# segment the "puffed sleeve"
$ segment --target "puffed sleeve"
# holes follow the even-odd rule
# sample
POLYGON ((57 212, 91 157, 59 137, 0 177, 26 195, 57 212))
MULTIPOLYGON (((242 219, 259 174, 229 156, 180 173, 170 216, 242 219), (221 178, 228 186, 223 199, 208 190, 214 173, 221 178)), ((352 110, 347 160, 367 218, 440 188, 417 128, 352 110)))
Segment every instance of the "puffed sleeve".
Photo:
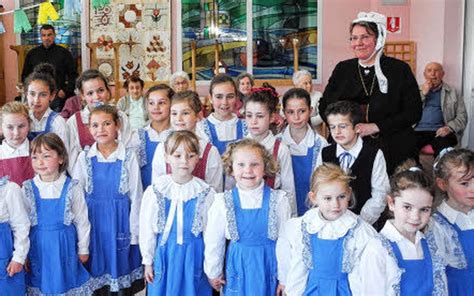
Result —
POLYGON ((121 125, 119 135, 119 140, 125 145, 123 146, 127 146, 132 134, 132 130, 129 122, 128 117, 124 112, 120 111, 118 112, 120 119, 121 125))
POLYGON ((288 296, 298 296, 302 295, 306 287, 307 280, 309 272, 308 269, 303 260, 303 246, 301 226, 302 218, 294 218, 289 221, 287 226, 289 237, 289 241, 291 242, 290 255, 290 260, 289 269, 286 276, 286 283, 285 290, 288 296))
POLYGON ((428 231, 433 237, 435 241, 438 248, 439 253, 442 257, 445 263, 451 267, 459 269, 463 269, 467 267, 467 260, 464 253, 462 246, 459 239, 458 234, 446 221, 435 214, 430 219, 428 226, 428 231))
POLYGON ((74 179, 78 180, 82 188, 86 188, 88 180, 87 171, 87 167, 86 158, 87 156, 85 151, 82 151, 77 158, 77 160, 73 167, 71 171, 71 177, 74 179))
POLYGON ((69 162, 68 167, 68 171, 71 175, 73 173, 74 167, 82 150, 81 146, 80 146, 78 129, 77 124, 76 117, 74 114, 66 121, 67 129, 67 133, 69 149, 68 154, 69 152, 68 159, 69 162))
POLYGON ((215 146, 212 146, 209 152, 207 163, 206 165, 205 180, 216 192, 223 192, 223 167, 220 154, 215 146))
POLYGON ((132 152, 128 164, 128 169, 129 193, 129 197, 131 201, 130 218, 130 229, 132 237, 131 240, 131 244, 134 245, 138 244, 139 224, 139 216, 141 201, 143 194, 143 188, 142 186, 140 169, 138 161, 136 154, 132 152))
POLYGON ((296 205, 296 199, 294 179, 292 161, 290 152, 288 146, 282 142, 280 145, 278 155, 278 162, 280 166, 280 171, 277 175, 275 188, 276 187, 286 192, 287 193, 287 197, 290 202, 291 213, 295 216, 297 212, 296 205))
POLYGON ((79 183, 72 187, 73 193, 72 191, 73 196, 72 203, 73 223, 76 227, 78 239, 78 253, 82 255, 85 254, 89 254, 90 231, 91 227, 88 217, 88 210, 84 195, 84 191, 82 186, 79 183))
POLYGON ((64 144, 66 149, 69 154, 69 140, 68 131, 67 127, 66 120, 58 114, 55 118, 52 124, 52 128, 53 132, 57 134, 60 137, 64 144))
POLYGON ((15 182, 7 182, 5 190, 5 198, 9 219, 9 223, 13 233, 14 249, 12 260, 21 264, 23 264, 27 256, 30 247, 29 236, 30 223, 26 209, 23 200, 23 196, 20 188, 15 182))
POLYGON ((158 177, 166 174, 166 169, 165 152, 164 145, 161 141, 156 148, 155 151, 152 162, 152 184, 155 183, 158 177))
POLYGON ((278 266, 278 279, 281 285, 286 286, 286 281, 288 273, 290 266, 290 256, 287 254, 291 254, 292 241, 290 239, 290 235, 295 227, 292 221, 295 219, 291 219, 284 223, 276 244, 276 254, 278 266))
POLYGON ((226 211, 224 199, 224 194, 220 193, 221 194, 216 194, 215 199, 210 208, 208 213, 208 217, 206 229, 204 233, 204 241, 205 247, 204 258, 204 270, 209 279, 213 279, 217 278, 223 274, 223 268, 225 253, 226 238, 225 235, 227 224, 226 211))
POLYGON ((149 186, 145 191, 140 209, 139 222, 139 243, 140 249, 142 256, 142 264, 147 265, 152 265, 156 246, 156 238, 158 231, 157 225, 158 215, 158 204, 156 201, 156 196, 153 189, 153 186, 149 186))

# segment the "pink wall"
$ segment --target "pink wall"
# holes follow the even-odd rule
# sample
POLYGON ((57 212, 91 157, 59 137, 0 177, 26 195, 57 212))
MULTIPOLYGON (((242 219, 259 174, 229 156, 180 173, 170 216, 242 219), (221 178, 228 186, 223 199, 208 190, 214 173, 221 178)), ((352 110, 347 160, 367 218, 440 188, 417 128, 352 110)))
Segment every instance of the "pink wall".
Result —
MULTIPOLYGON (((16 44, 16 35, 13 31, 13 14, 8 14, 1 17, 7 33, 2 34, 0 38, 3 38, 3 45, 5 72, 5 79, 6 99, 7 101, 12 100, 17 94, 15 86, 17 82, 17 56, 15 52, 8 47, 15 44, 16 44)), ((2 1, 2 5, 3 5, 6 11, 15 9, 14 0, 9 0, 7 1, 2 1)))
MULTIPOLYGON (((446 80, 453 83, 459 89, 461 85, 463 17, 463 0, 406 0, 406 4, 398 6, 390 5, 381 5, 382 0, 322 0, 322 26, 321 30, 322 38, 322 83, 315 86, 319 90, 323 90, 337 62, 352 57, 348 40, 348 28, 350 23, 356 16, 359 11, 377 11, 388 16, 401 16, 402 32, 398 34, 389 34, 388 40, 415 40, 417 47, 417 78, 422 79, 423 66, 430 61, 438 61, 444 64, 446 71, 446 80)), ((15 36, 12 31, 13 23, 12 15, 6 15, 3 21, 8 32, 2 35, 5 41, 5 62, 7 86, 6 85, 7 99, 15 96, 16 72, 16 54, 7 47, 15 42, 15 36)), ((13 0, 9 0, 4 4, 6 11, 14 8, 13 0)), ((172 20, 176 20, 176 1, 172 1, 172 20)), ((202 86, 197 89, 202 96, 208 93, 208 86, 202 86)), ((176 62, 176 44, 172 41, 172 58, 176 62)), ((172 36, 176 36, 177 24, 172 24, 172 36)), ((279 86, 278 90, 281 94, 288 88, 279 86)), ((175 63, 173 62, 173 70, 177 69, 175 63)))

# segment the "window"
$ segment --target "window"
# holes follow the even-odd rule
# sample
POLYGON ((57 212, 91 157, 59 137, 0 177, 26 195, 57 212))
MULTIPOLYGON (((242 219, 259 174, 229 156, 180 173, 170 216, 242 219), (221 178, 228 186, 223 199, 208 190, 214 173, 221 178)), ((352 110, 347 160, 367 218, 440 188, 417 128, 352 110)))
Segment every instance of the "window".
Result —
POLYGON ((216 60, 219 71, 225 71, 232 76, 236 76, 243 72, 252 73, 256 79, 274 80, 291 79, 294 71, 294 42, 296 45, 299 64, 299 69, 305 69, 313 73, 313 79, 320 80, 321 75, 319 68, 321 57, 318 45, 321 39, 317 29, 321 27, 321 9, 320 0, 239 0, 235 1, 217 0, 182 0, 179 16, 181 20, 182 28, 181 40, 178 40, 178 48, 182 48, 178 55, 178 60, 183 70, 192 74, 192 47, 196 46, 196 80, 208 80, 213 77, 216 67, 216 60))

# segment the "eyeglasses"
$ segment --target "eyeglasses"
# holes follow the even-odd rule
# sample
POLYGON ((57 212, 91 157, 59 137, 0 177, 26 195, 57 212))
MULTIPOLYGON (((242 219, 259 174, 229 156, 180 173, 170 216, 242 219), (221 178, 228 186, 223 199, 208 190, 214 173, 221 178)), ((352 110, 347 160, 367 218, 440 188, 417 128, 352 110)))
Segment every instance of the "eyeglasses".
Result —
POLYGON ((358 42, 360 39, 363 43, 364 42, 368 41, 368 39, 373 37, 372 35, 364 34, 363 35, 355 36, 357 35, 350 36, 349 41, 352 42, 358 42))

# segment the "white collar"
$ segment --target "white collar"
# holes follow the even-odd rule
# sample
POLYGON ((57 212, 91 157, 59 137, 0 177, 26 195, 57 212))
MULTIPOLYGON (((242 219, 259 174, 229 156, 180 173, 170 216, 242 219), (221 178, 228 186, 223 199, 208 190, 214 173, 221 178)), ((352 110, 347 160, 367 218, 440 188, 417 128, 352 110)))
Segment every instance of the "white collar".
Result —
MULTIPOLYGON (((126 149, 122 142, 118 140, 118 145, 116 150, 112 153, 111 153, 107 159, 107 160, 112 161, 119 159, 120 160, 124 160, 126 156, 126 149)), ((101 159, 105 159, 102 154, 97 148, 97 143, 95 142, 90 148, 87 154, 87 157, 91 158, 95 156, 96 156, 101 159)))
POLYGON ((232 114, 232 118, 228 120, 222 121, 216 118, 214 114, 215 113, 211 113, 207 118, 212 124, 217 125, 222 124, 229 125, 233 125, 237 123, 238 119, 238 118, 233 112, 232 114))
POLYGON ((7 155, 15 154, 22 155, 30 155, 30 145, 28 139, 26 138, 22 144, 16 148, 9 145, 6 140, 3 140, 2 145, 2 150, 4 150, 7 155))
POLYGON ((298 145, 291 136, 290 127, 288 126, 283 130, 282 135, 282 139, 288 144, 286 145, 295 146, 304 146, 308 148, 312 147, 314 145, 315 139, 315 135, 316 137, 314 130, 309 126, 311 125, 307 124, 307 130, 303 139, 298 145))
POLYGON ((42 122, 45 118, 49 117, 49 115, 54 111, 48 107, 47 109, 40 120, 37 120, 35 116, 34 117, 34 113, 31 109, 29 112, 30 118, 33 120, 31 121, 38 122, 42 122))
MULTIPOLYGON (((261 144, 268 149, 269 149, 274 146, 274 144, 276 140, 276 138, 271 131, 272 130, 269 130, 267 136, 260 141, 260 145, 261 144)), ((247 137, 251 139, 255 139, 249 132, 247 136, 247 137)))
POLYGON ((66 179, 66 175, 65 173, 61 173, 57 179, 53 181, 48 182, 46 181, 42 181, 40 176, 37 173, 34 178, 35 179, 33 179, 36 186, 40 189, 53 187, 53 188, 61 190, 64 184, 66 179))
MULTIPOLYGON (((387 220, 385 224, 380 233, 381 234, 391 241, 397 243, 397 244, 403 241, 404 242, 413 244, 414 243, 400 233, 393 224, 392 220, 387 220)), ((419 244, 421 239, 425 237, 423 233, 421 231, 417 231, 415 237, 415 241, 414 245, 418 245, 419 244)))
POLYGON ((353 147, 348 150, 345 150, 341 145, 337 144, 336 152, 336 156, 339 157, 342 153, 346 152, 350 154, 352 157, 357 158, 359 154, 362 149, 363 145, 363 141, 361 137, 357 136, 357 138, 356 142, 353 147))
POLYGON ((166 175, 159 176, 153 184, 158 191, 164 196, 171 200, 180 200, 185 201, 190 200, 195 198, 197 194, 209 188, 209 185, 199 178, 194 177, 186 183, 182 184, 176 183, 172 178, 170 174, 166 175))
POLYGON ((454 209, 450 206, 443 199, 443 201, 439 207, 438 206, 438 211, 452 224, 458 224, 455 222, 460 222, 457 220, 467 220, 474 221, 474 209, 468 212, 468 214, 464 214, 464 213, 454 209))
POLYGON ((237 183, 236 186, 239 192, 239 194, 244 194, 248 196, 251 196, 255 198, 259 198, 262 196, 264 185, 265 184, 262 179, 262 181, 261 184, 255 188, 250 190, 245 189, 241 188, 237 183))
POLYGON ((307 230, 310 234, 314 234, 323 231, 332 233, 336 237, 341 237, 345 235, 348 231, 356 225, 357 221, 357 215, 350 211, 351 210, 346 210, 337 220, 331 221, 327 220, 323 218, 320 212, 319 208, 312 208, 305 213, 302 218, 307 226, 307 230))

